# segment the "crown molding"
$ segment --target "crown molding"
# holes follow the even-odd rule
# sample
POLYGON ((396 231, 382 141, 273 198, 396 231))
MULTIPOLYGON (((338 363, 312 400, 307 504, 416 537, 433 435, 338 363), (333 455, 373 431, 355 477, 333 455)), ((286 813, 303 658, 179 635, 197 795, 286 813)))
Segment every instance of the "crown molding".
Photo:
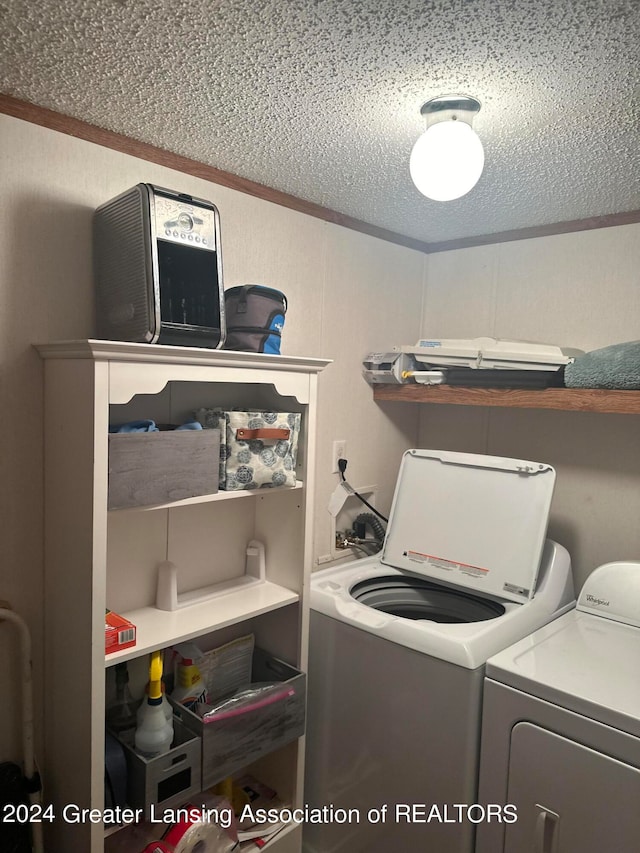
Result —
POLYGON ((99 127, 84 121, 5 94, 0 94, 0 114, 4 114, 68 135, 220 185, 322 220, 346 228, 427 254, 545 236, 595 229, 640 222, 640 210, 631 211, 508 231, 430 243, 391 231, 233 174, 138 140, 99 127))

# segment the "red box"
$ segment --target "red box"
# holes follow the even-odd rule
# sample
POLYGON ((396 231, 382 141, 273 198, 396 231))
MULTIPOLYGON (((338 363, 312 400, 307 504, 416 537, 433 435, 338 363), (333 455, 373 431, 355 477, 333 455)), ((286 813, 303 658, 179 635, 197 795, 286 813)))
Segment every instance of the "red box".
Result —
POLYGON ((131 647, 136 645, 136 629, 135 625, 123 617, 110 610, 106 610, 105 621, 105 654, 109 654, 124 649, 131 647))

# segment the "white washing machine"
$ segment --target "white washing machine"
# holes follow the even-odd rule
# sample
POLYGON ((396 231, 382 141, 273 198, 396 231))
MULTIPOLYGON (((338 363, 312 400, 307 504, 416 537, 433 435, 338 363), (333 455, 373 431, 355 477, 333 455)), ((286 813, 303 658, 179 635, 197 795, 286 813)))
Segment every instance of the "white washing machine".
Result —
POLYGON ((594 571, 584 585, 576 609, 488 660, 487 664, 481 752, 480 801, 513 805, 517 810, 516 822, 483 824, 478 829, 476 853, 629 853, 640 849, 640 563, 610 563, 594 571))
POLYGON ((332 807, 325 819, 305 823, 303 845, 307 853, 383 853, 418 849, 438 853, 471 853, 475 825, 460 808, 476 803, 483 675, 487 658, 573 607, 574 599, 569 555, 563 547, 544 538, 556 474, 548 464, 442 451, 410 450, 403 456, 382 554, 313 574, 311 582, 311 618, 305 799, 311 808, 332 807))

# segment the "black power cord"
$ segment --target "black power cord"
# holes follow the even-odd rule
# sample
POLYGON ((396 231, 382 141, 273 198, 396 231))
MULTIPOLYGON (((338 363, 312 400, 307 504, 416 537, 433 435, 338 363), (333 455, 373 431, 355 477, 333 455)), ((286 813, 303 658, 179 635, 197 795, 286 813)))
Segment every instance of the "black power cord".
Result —
POLYGON ((346 480, 345 473, 347 467, 348 461, 342 458, 338 460, 338 467, 342 482, 348 486, 352 494, 356 497, 376 515, 386 523, 388 523, 388 519, 383 515, 355 490, 350 485, 346 480))

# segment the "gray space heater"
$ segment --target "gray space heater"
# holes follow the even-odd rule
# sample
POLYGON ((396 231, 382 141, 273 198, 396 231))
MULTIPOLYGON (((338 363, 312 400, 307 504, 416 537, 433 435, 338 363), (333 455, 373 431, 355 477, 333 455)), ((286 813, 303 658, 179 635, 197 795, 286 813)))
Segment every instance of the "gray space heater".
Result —
POLYGON ((225 342, 225 325, 219 215, 217 208, 210 202, 141 182, 131 189, 99 207, 94 214, 94 258, 98 336, 103 339, 147 343, 218 348, 225 342))

